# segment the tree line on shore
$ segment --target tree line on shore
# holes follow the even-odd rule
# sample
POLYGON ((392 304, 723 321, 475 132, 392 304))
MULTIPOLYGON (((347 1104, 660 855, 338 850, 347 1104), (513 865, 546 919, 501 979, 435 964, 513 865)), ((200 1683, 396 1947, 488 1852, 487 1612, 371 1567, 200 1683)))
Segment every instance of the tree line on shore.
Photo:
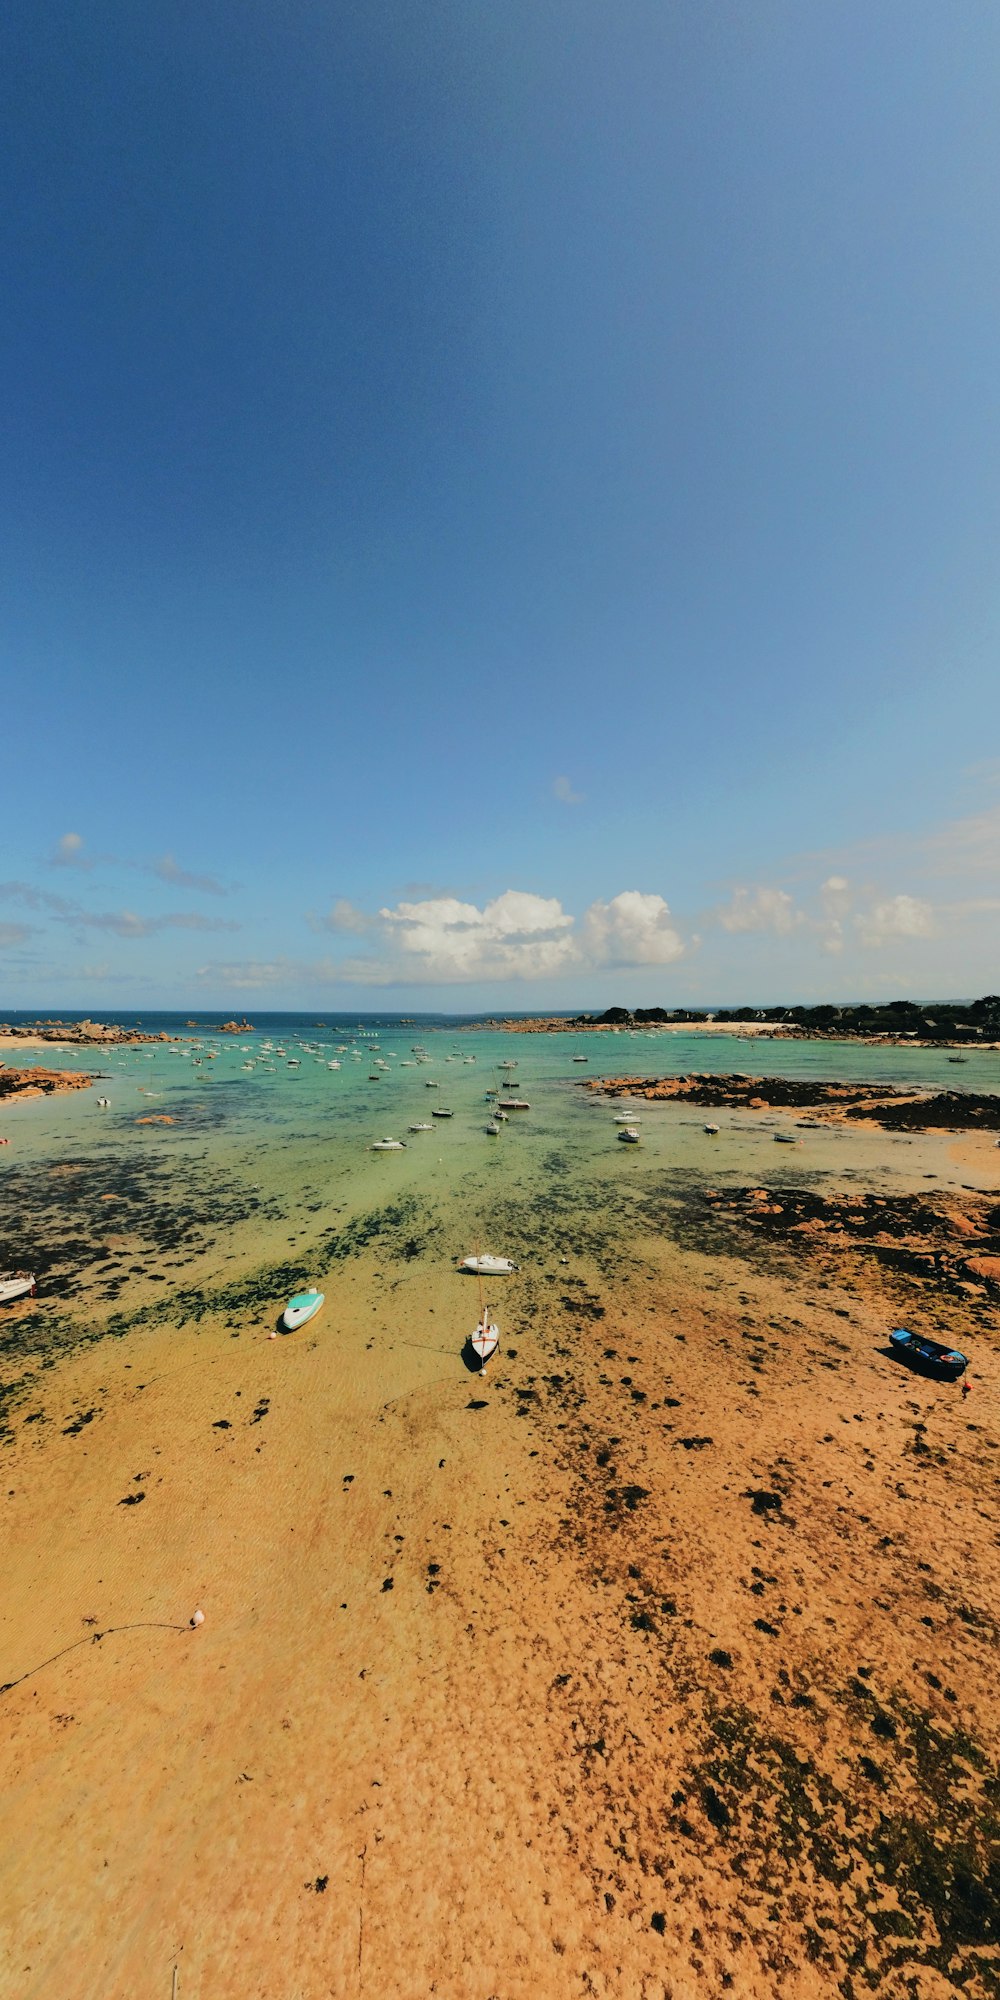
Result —
POLYGON ((709 1021, 737 1026, 765 1022, 817 1034, 873 1036, 889 1035, 944 1042, 1000 1040, 1000 995, 989 995, 977 1000, 924 1003, 902 1000, 878 1004, 869 1003, 750 1007, 708 1010, 610 1007, 600 1014, 576 1016, 577 1026, 591 1025, 699 1024, 709 1021))

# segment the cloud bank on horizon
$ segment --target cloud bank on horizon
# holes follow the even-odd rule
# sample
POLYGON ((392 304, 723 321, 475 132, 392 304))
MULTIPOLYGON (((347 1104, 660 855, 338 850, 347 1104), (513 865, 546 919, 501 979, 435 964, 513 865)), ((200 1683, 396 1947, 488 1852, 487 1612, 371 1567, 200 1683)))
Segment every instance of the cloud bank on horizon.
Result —
POLYGON ((80 833, 60 836, 37 872, 40 878, 0 881, 0 965, 6 990, 31 1005, 33 980, 88 988, 79 1002, 58 991, 67 1005, 157 990, 165 1005, 193 995, 265 994, 289 1006, 336 992, 419 998, 487 1005, 492 997, 584 1004, 615 981, 644 998, 702 1004, 907 989, 917 995, 970 992, 997 980, 991 969, 1000 928, 1000 809, 1000 803, 930 828, 919 840, 870 842, 832 857, 799 858, 784 871, 785 881, 736 880, 720 895, 680 914, 658 887, 629 887, 571 908, 562 897, 511 886, 480 899, 440 889, 367 908, 347 894, 335 895, 323 916, 297 910, 286 895, 282 911, 264 909, 253 890, 227 892, 217 874, 181 866, 170 852, 149 862, 119 862, 91 851, 80 833), (187 887, 213 899, 232 893, 241 914, 115 903, 97 896, 95 878, 139 871, 161 888, 187 887), (183 937, 241 933, 254 942, 272 940, 279 949, 204 961, 185 953, 183 937), (77 870, 90 900, 58 894, 45 884, 44 869, 53 865, 77 870), (95 966, 84 956, 87 940, 97 933, 118 949, 118 955, 95 966), (137 943, 169 951, 153 968, 135 963, 137 943), (320 957, 302 949, 309 932, 328 941, 320 957))

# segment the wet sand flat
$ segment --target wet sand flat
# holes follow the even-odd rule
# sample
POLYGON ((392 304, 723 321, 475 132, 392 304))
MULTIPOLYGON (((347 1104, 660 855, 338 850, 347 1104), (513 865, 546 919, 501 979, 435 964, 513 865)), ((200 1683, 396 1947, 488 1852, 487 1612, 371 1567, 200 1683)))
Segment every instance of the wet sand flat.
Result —
MULTIPOLYGON (((38 1350, 9 1409, 4 1465, 0 1879, 1 1990, 36 2000, 169 1994, 175 1965, 180 1997, 642 1995, 983 1997, 996 1992, 997 1421, 994 1308, 823 1238, 765 1237, 706 1200, 706 1188, 763 1170, 764 1139, 735 1133, 698 1173, 680 1165, 679 1107, 649 1107, 643 1149, 578 1152, 529 1135, 492 1181, 428 1179, 333 1232, 322 1214, 294 1250, 328 1293, 323 1315, 295 1336, 268 1339, 282 1295, 276 1265, 200 1294, 197 1313, 166 1298, 105 1335, 38 1350), (522 1266, 494 1295, 502 1350, 483 1383, 462 1364, 462 1337, 478 1313, 478 1288, 451 1268, 477 1220, 522 1266), (906 1373, 884 1354, 888 1326, 916 1317, 971 1354, 971 1394, 906 1373)), ((911 1147, 869 1130, 833 1135, 837 1186, 915 1190, 927 1172, 994 1173, 981 1141, 934 1135, 911 1147)), ((810 1173, 775 1147, 769 1179, 810 1173)))

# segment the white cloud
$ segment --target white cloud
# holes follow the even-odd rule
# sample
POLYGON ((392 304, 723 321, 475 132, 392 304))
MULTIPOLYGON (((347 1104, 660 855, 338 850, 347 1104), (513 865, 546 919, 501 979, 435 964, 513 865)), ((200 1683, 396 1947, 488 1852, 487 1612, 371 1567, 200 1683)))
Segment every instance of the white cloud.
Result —
POLYGON ((588 963, 621 966, 661 965, 673 962, 685 952, 685 943, 671 922, 669 906, 661 896, 633 890, 622 892, 608 902, 595 901, 585 913, 582 936, 584 958, 588 963))
POLYGON ((946 823, 922 842, 928 872, 936 876, 1000 874, 1000 803, 982 812, 946 823))
POLYGON ((51 865, 91 869, 95 863, 83 854, 84 844, 83 836, 76 832, 66 832, 58 841, 51 857, 51 865))
POLYGON ((481 908, 450 896, 400 904, 394 909, 383 908, 379 913, 388 943, 402 952, 411 976, 416 969, 428 981, 461 981, 485 977, 526 978, 545 976, 571 964, 577 955, 572 933, 574 921, 557 900, 510 889, 481 908))
POLYGON ((372 919, 353 905, 348 898, 340 897, 334 901, 327 915, 322 921, 321 927, 335 933, 345 933, 360 934, 371 928, 372 919))
POLYGON ((160 879, 174 886, 187 888, 221 896, 227 893, 224 885, 212 876, 189 872, 178 865, 172 854, 168 852, 149 864, 149 871, 160 879))
POLYGON ((899 894, 872 905, 868 910, 856 914, 854 921, 861 945, 875 949, 885 943, 931 936, 933 929, 933 907, 927 902, 906 894, 899 894))
POLYGON ((585 795, 574 790, 570 780, 567 776, 561 775, 554 778, 552 785, 552 791, 555 798, 564 804, 573 805, 583 802, 585 795))
POLYGON ((305 965, 285 957, 279 957, 273 960, 256 960, 229 962, 215 962, 201 966, 198 970, 198 979, 220 988, 243 991, 252 991, 291 986, 303 980, 311 981, 320 978, 333 976, 330 965, 322 966, 305 965))
POLYGON ((804 921, 803 914, 795 908, 792 897, 786 892, 776 888, 757 886, 735 888, 729 905, 718 913, 718 920, 722 927, 730 933, 745 932, 769 932, 781 935, 789 933, 804 921))

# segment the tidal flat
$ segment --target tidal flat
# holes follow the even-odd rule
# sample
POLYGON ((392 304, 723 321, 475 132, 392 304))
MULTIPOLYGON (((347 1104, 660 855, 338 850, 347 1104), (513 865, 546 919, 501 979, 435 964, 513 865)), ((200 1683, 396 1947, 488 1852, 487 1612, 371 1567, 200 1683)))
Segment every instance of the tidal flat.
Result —
MULTIPOLYGON (((638 1102, 642 1145, 618 1146, 611 1102, 576 1087, 571 1055, 589 1040, 519 1036, 517 1084, 533 1108, 486 1137, 486 1097, 512 1044, 498 1035, 423 1031, 430 1062, 405 1068, 417 1030, 382 1026, 380 1081, 351 1056, 348 1030, 275 1024, 208 1059, 208 1044, 115 1052, 106 1115, 86 1090, 4 1114, 2 1263, 32 1261, 40 1294, 1 1321, 5 1547, 1 1623, 0 1990, 32 2000, 118 2000, 177 1988, 181 2000, 313 1996, 754 1996, 985 2000, 998 1992, 998 1448, 996 1307, 989 1284, 962 1275, 971 1242, 954 1218, 990 1218, 1000 1202, 1000 1154, 988 1129, 902 1133, 847 1123, 797 1131, 795 1153, 773 1145, 778 1115, 727 1108, 715 1138, 684 1102, 638 1102), (462 1358, 480 1296, 455 1261, 478 1247, 511 1256, 519 1269, 489 1288, 501 1349, 483 1379, 462 1358), (885 1348, 894 1325, 917 1325, 968 1354, 967 1390, 905 1371, 885 1348), (271 1337, 287 1294, 309 1282, 325 1290, 324 1311, 296 1335, 271 1337), (444 1128, 408 1136, 430 1077, 456 1115, 444 1128), (370 1155, 367 1145, 390 1131, 411 1139, 405 1154, 370 1155), (296 1072, 261 1047, 267 1039, 301 1060, 296 1072), (170 1128, 136 1124, 148 1108, 175 1118, 170 1128)), ((935 1051, 857 1050, 790 1044, 767 1049, 780 1075, 945 1087, 935 1051)), ((970 1092, 1000 1091, 1000 1056, 983 1054, 967 1071, 970 1092)), ((622 1036, 620 1073, 645 1071, 643 1038, 622 1036)), ((743 1051, 719 1037, 709 1059, 729 1075, 743 1051)), ((611 1074, 608 1036, 591 1060, 611 1074)))

